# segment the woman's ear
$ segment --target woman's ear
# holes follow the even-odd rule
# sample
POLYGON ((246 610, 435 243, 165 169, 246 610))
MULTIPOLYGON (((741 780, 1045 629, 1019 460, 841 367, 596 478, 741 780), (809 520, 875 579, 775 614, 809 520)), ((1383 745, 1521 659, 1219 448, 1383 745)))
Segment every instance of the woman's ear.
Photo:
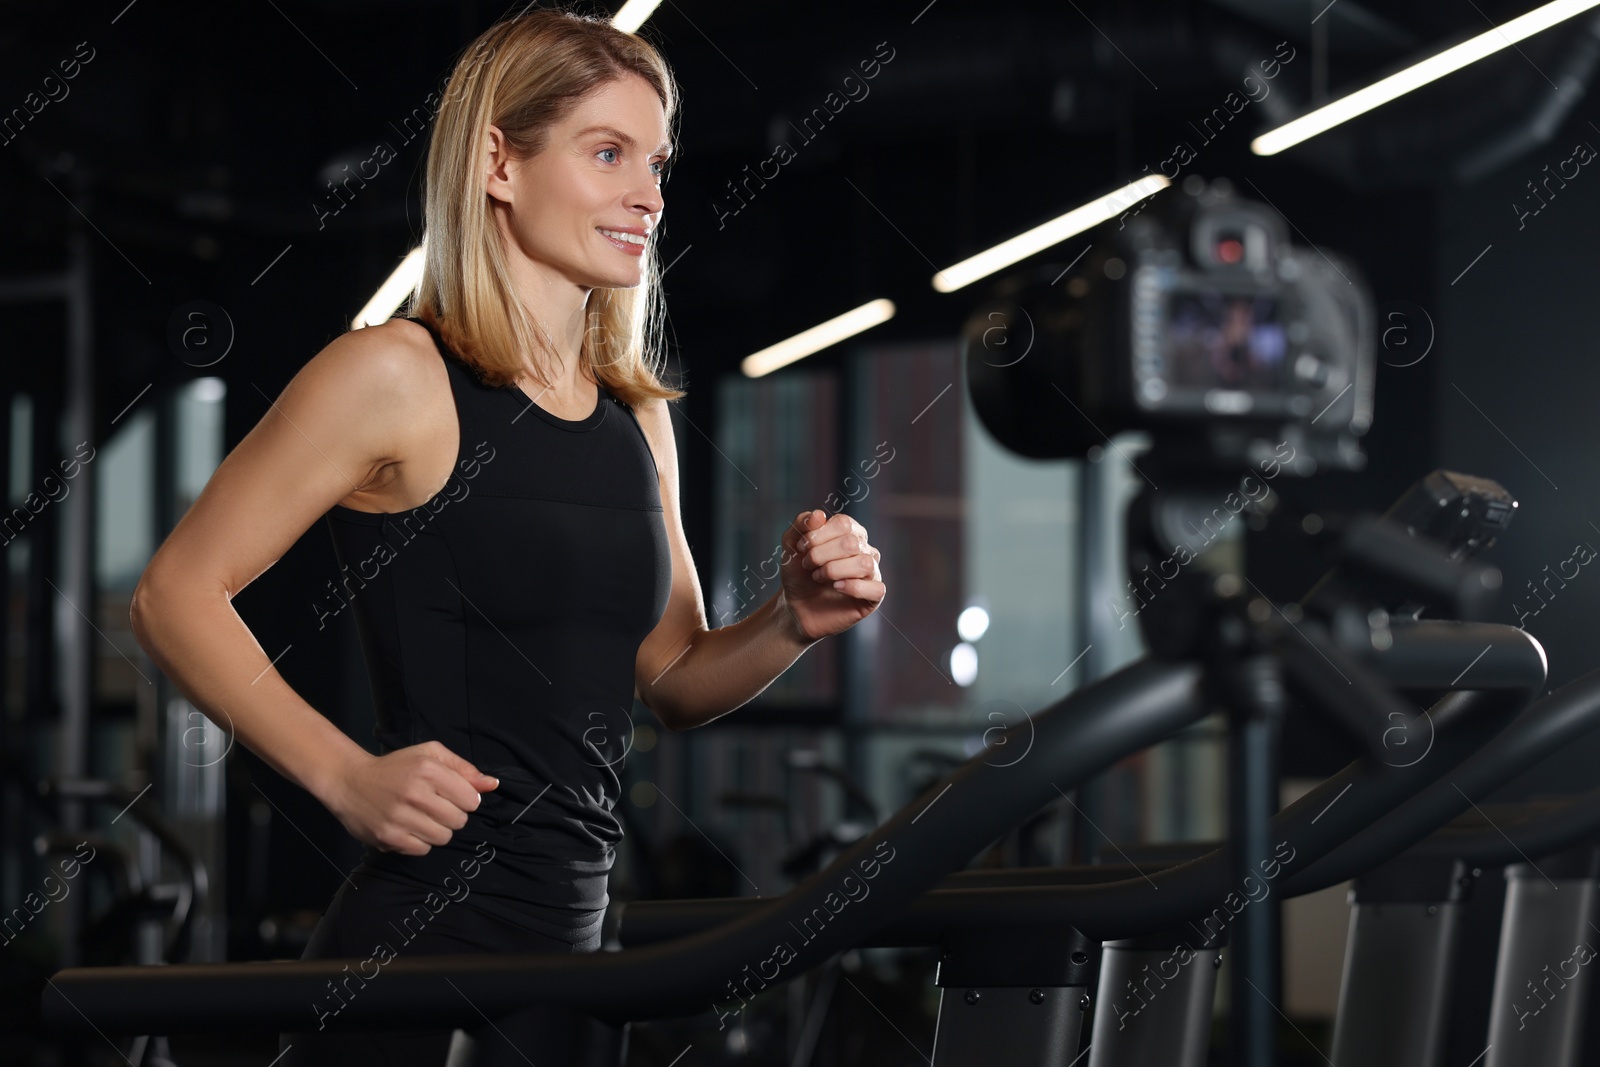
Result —
POLYGON ((493 124, 489 124, 484 138, 485 178, 485 190, 489 196, 508 204, 513 203, 513 191, 511 183, 516 169, 516 161, 511 158, 503 132, 493 124))

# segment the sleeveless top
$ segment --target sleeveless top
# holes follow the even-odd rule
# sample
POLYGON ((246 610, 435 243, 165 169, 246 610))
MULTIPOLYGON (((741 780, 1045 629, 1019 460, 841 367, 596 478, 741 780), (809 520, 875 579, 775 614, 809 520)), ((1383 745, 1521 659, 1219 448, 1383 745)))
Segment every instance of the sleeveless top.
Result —
POLYGON ((577 944, 591 936, 608 903, 606 883, 623 827, 613 809, 620 797, 619 770, 630 746, 636 651, 664 613, 670 592, 671 560, 653 453, 631 409, 601 386, 596 408, 587 418, 567 421, 541 409, 518 386, 486 386, 427 323, 447 370, 459 424, 457 461, 445 488, 424 504, 403 513, 368 513, 337 504, 325 515, 341 569, 336 612, 348 605, 356 621, 373 697, 380 754, 434 739, 500 781, 447 844, 416 857, 367 846, 364 865, 472 904, 503 920, 577 944))

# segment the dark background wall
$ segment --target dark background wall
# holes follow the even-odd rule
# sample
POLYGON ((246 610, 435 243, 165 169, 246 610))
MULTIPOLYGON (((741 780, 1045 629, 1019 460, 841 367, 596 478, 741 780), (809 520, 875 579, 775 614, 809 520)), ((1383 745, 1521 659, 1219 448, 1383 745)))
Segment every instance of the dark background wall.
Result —
MULTIPOLYGON (((1436 365, 1432 397, 1441 465, 1496 479, 1520 501, 1519 514, 1494 555, 1507 580, 1506 623, 1524 624, 1549 655, 1549 685, 1556 688, 1594 669, 1600 645, 1600 573, 1579 558, 1565 564, 1580 544, 1600 548, 1600 470, 1596 464, 1599 429, 1600 363, 1596 356, 1596 241, 1600 236, 1600 183, 1591 167, 1564 166, 1579 175, 1563 189, 1553 180, 1547 207, 1519 223, 1514 203, 1539 208, 1526 183, 1546 177, 1583 142, 1600 145, 1591 117, 1600 109, 1581 103, 1548 144, 1475 185, 1443 190, 1436 204, 1437 253, 1433 283, 1437 298, 1438 343, 1427 359, 1436 365), (1540 589, 1544 604, 1527 588, 1530 581, 1540 589), (1557 573, 1577 574, 1564 583, 1557 573), (1545 593, 1542 583, 1557 574, 1545 593)), ((1592 737, 1571 747, 1506 789, 1505 797, 1590 787, 1600 747, 1592 737)))

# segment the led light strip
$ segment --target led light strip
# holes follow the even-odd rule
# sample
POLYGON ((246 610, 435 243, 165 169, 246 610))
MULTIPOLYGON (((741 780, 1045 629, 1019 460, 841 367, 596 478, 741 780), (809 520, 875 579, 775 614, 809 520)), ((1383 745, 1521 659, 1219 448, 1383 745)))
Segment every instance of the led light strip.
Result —
POLYGON ((660 0, 628 0, 612 19, 612 25, 625 32, 634 33, 649 17, 659 5, 660 0))
POLYGON ((1251 144, 1252 151, 1259 155, 1273 155, 1509 46, 1558 23, 1600 5, 1600 0, 1555 0, 1498 27, 1485 32, 1258 136, 1251 144))
POLYGON ((407 255, 364 306, 352 322, 353 329, 379 324, 389 319, 415 288, 421 276, 426 245, 425 241, 407 255))
POLYGON ((741 361, 741 370, 748 377, 759 377, 864 331, 889 319, 895 314, 895 306, 889 299, 879 298, 748 356, 741 361))
POLYGON ((1094 200, 936 273, 932 280, 933 287, 939 292, 951 292, 986 276, 1111 218, 1169 185, 1170 181, 1163 175, 1150 175, 1094 200))

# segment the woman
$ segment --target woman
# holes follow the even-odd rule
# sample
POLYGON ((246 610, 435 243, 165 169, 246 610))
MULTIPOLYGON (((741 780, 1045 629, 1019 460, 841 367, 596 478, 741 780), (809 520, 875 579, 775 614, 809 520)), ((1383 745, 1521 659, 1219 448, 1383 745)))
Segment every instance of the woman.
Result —
POLYGON ((817 639, 853 626, 883 599, 877 552, 852 518, 804 511, 784 534, 781 591, 740 623, 708 631, 695 568, 679 521, 676 454, 666 400, 685 395, 662 384, 645 361, 659 272, 654 245, 677 92, 665 62, 647 42, 594 19, 542 9, 489 28, 456 65, 434 123, 426 177, 427 264, 409 317, 344 334, 315 356, 226 460, 149 565, 134 596, 134 627, 143 645, 189 699, 280 772, 314 794, 367 849, 318 923, 304 957, 362 961, 307 1010, 305 1031, 282 1035, 283 1063, 443 1064, 451 1033, 348 1033, 329 1024, 391 958, 430 953, 596 950, 619 826, 613 811, 635 698, 674 731, 703 724, 751 700, 817 639), (318 619, 350 607, 359 629, 377 711, 378 756, 357 745, 287 687, 228 602, 325 515, 341 562, 341 589, 318 619))

